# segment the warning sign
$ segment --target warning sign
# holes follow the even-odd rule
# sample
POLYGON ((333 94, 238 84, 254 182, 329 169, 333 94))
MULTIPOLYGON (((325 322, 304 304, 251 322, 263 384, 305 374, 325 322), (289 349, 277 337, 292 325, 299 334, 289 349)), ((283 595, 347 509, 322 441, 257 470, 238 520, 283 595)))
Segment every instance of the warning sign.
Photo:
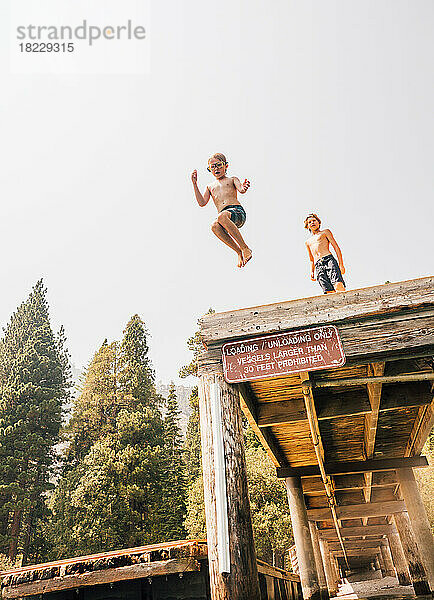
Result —
POLYGON ((222 348, 224 374, 227 382, 232 383, 276 377, 292 373, 339 367, 345 363, 345 356, 336 326, 319 327, 279 334, 274 334, 246 340, 226 343, 222 348))

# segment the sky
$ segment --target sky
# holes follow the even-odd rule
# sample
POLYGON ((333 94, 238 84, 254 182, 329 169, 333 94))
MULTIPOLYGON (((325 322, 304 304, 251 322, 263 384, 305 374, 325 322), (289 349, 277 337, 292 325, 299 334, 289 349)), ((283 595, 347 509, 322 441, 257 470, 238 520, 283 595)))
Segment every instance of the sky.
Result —
MULTIPOLYGON (((179 368, 191 359, 185 341, 197 329, 197 319, 211 307, 220 311, 321 294, 318 284, 310 281, 303 222, 308 213, 317 212, 343 249, 348 289, 427 276, 433 273, 434 55, 434 3, 430 0, 218 0, 151 0, 149 74, 17 74, 10 71, 8 3, 0 7, 0 104, 0 254, 0 324, 4 327, 18 304, 25 299, 36 281, 42 276, 48 289, 53 328, 64 324, 73 363, 82 369, 105 338, 118 340, 130 316, 138 312, 150 330, 151 355, 158 379, 176 382, 179 368), (197 167, 202 188, 213 180, 206 170, 208 157, 217 151, 227 154, 230 174, 251 180, 251 188, 241 199, 248 215, 242 233, 253 250, 253 260, 241 271, 236 266, 236 256, 209 231, 215 216, 215 206, 197 207, 189 174, 197 167)), ((57 0, 60 6, 73 0, 57 0)))

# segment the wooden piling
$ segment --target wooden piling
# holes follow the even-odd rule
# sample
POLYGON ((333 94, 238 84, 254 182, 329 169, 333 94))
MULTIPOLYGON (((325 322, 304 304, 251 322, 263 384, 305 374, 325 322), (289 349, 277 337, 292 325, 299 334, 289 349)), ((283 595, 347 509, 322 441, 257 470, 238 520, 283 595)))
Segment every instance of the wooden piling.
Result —
POLYGON ((319 541, 319 537, 318 530, 314 522, 309 522, 309 526, 312 542, 315 559, 316 568, 317 570, 318 580, 320 587, 320 591, 322 600, 329 600, 329 595, 325 573, 321 553, 319 541))
POLYGON ((411 525, 422 560, 424 565, 431 591, 434 592, 434 543, 431 529, 412 468, 404 468, 396 470, 397 477, 400 487, 407 509, 411 525))
POLYGON ((225 382, 221 373, 201 375, 199 390, 204 489, 211 595, 212 600, 260 600, 260 595, 248 493, 241 413, 238 392, 235 387, 225 382), (223 549, 218 547, 216 492, 216 479, 212 419, 212 413, 216 407, 212 408, 212 402, 220 402, 221 412, 221 425, 224 451, 230 560, 230 573, 222 573, 219 558, 223 549), (218 391, 217 398, 215 392, 217 386, 218 391))
POLYGON ((387 544, 381 544, 380 549, 381 555, 385 568, 385 576, 391 577, 395 577, 395 571, 389 547, 387 544))
POLYGON ((430 590, 426 574, 411 526, 407 512, 393 514, 393 520, 396 526, 404 553, 416 595, 430 595, 430 590))
POLYGON ((402 547, 398 533, 395 529, 388 534, 389 545, 394 565, 399 583, 403 586, 407 586, 412 584, 410 575, 402 547))
POLYGON ((337 581, 334 576, 331 563, 331 556, 329 551, 327 542, 320 538, 320 548, 323 561, 324 568, 326 579, 328 589, 330 597, 337 595, 338 589, 337 581))
POLYGON ((289 477, 285 479, 288 497, 291 519, 296 547, 299 568, 299 572, 303 593, 304 600, 321 600, 320 588, 316 569, 314 551, 309 526, 300 477, 289 477))

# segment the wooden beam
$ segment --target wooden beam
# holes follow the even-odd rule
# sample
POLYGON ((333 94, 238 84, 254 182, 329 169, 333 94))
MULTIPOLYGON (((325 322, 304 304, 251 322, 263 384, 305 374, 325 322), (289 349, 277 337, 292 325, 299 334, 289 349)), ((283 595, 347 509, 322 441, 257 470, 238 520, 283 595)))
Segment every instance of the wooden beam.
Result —
MULTIPOLYGON (((417 456, 415 457, 380 459, 373 459, 362 461, 355 461, 331 463, 325 463, 325 471, 330 475, 335 475, 381 471, 390 470, 395 470, 396 468, 415 467, 424 467, 428 466, 428 462, 425 456, 417 456)), ((301 467, 281 467, 277 469, 277 477, 284 478, 292 476, 307 477, 315 476, 320 474, 318 465, 309 465, 301 467)))
MULTIPOLYGON (((379 412, 426 405, 431 402, 430 384, 425 381, 425 385, 416 383, 408 384, 396 384, 384 388, 380 402, 375 403, 375 399, 369 390, 374 388, 381 390, 381 383, 368 385, 368 394, 362 390, 345 391, 333 394, 319 390, 315 395, 315 404, 319 421, 348 416, 366 415, 367 427, 370 420, 370 427, 375 427, 379 412), (368 396, 369 392, 372 397, 368 396)), ((307 417, 302 397, 288 400, 258 403, 257 408, 257 426, 262 427, 270 427, 276 425, 288 424, 307 420, 307 417)))
MULTIPOLYGON (((369 400, 371 407, 371 412, 365 415, 364 442, 364 451, 366 459, 372 459, 374 455, 374 451, 379 413, 382 389, 382 383, 377 381, 376 383, 368 383, 367 388, 369 400)), ((366 502, 370 502, 372 490, 372 470, 364 474, 365 480, 364 497, 366 502)), ((371 377, 378 378, 384 374, 385 366, 385 362, 381 363, 374 363, 368 366, 368 370, 371 377)), ((363 520, 363 525, 367 524, 367 516, 363 520)))
POLYGON ((299 583, 300 579, 299 575, 292 573, 280 568, 271 565, 258 559, 257 558, 258 572, 271 577, 288 581, 299 583))
POLYGON ((358 319, 369 316, 382 315, 399 311, 409 310, 422 312, 424 307, 434 306, 434 276, 424 278, 349 291, 342 293, 289 301, 204 316, 200 320, 202 338, 206 343, 277 332, 309 326, 341 322, 347 319, 358 319))
POLYGON ((257 403, 254 393, 248 384, 242 383, 236 385, 240 395, 240 405, 243 412, 253 430, 272 461, 278 468, 288 463, 285 456, 277 441, 272 433, 266 429, 262 429, 258 426, 257 403))
MULTIPOLYGON (((361 556, 365 557, 370 556, 374 556, 381 551, 380 550, 379 548, 367 548, 365 549, 350 549, 346 551, 348 556, 354 556, 358 557, 361 556)), ((331 551, 334 557, 343 557, 344 555, 342 551, 331 551)))
MULTIPOLYGON (((336 475, 334 478, 334 487, 336 491, 340 491, 363 490, 366 484, 363 473, 355 473, 348 475, 336 475)), ((397 479, 394 471, 373 472, 372 487, 377 488, 389 487, 393 485, 397 485, 397 479)), ((303 480, 303 489, 305 494, 310 495, 324 495, 324 487, 320 478, 321 477, 305 477, 303 480)))
POLYGON ((337 393, 324 392, 322 389, 315 392, 315 402, 317 407, 318 419, 323 420, 332 419, 343 416, 355 416, 370 413, 371 409, 367 394, 364 390, 359 390, 341 391, 337 393))
POLYGON ((315 387, 320 388, 329 388, 349 386, 353 386, 368 385, 374 383, 403 383, 429 381, 434 381, 434 374, 432 373, 420 372, 422 373, 400 374, 401 375, 381 376, 355 377, 343 379, 323 379, 314 383, 315 387))
MULTIPOLYGON (((361 549, 368 548, 378 548, 381 544, 381 540, 377 539, 370 540, 365 540, 353 541, 349 542, 349 541, 344 542, 345 548, 347 550, 361 549)), ((332 541, 334 542, 329 542, 329 549, 332 551, 340 551, 341 547, 338 542, 332 541)))
POLYGON ((291 423, 303 420, 307 420, 306 412, 303 398, 300 399, 288 400, 273 402, 268 402, 259 404, 257 409, 258 413, 258 418, 257 423, 259 427, 267 427, 275 425, 291 423))
POLYGON ((115 582, 188 572, 200 571, 200 563, 191 557, 184 559, 173 559, 139 564, 69 575, 17 585, 4 587, 2 591, 2 599, 15 599, 23 597, 62 591, 66 590, 115 582))
MULTIPOLYGON (((368 383, 367 388, 369 400, 371 407, 371 412, 365 416, 365 433, 364 437, 365 455, 367 459, 372 459, 374 454, 374 449, 377 430, 377 426, 379 413, 382 387, 382 383, 377 382, 375 383, 368 383)), ((384 373, 385 363, 374 363, 368 367, 372 377, 378 377, 384 373)))
MULTIPOLYGON (((379 502, 375 502, 351 505, 341 506, 337 507, 337 514, 339 519, 350 519, 366 517, 372 517, 383 516, 405 511, 406 510, 404 501, 400 500, 395 501, 379 502)), ((310 509, 307 511, 309 520, 318 521, 331 520, 332 518, 330 508, 318 508, 316 509, 310 509)))
POLYGON ((417 455, 421 452, 426 440, 434 425, 434 398, 429 405, 420 408, 408 441, 405 451, 405 456, 417 455))
MULTIPOLYGON (((390 525, 367 525, 362 527, 342 527, 340 531, 343 538, 364 536, 369 535, 388 535, 395 529, 390 525)), ((322 539, 331 540, 337 539, 336 530, 329 528, 331 529, 323 529, 319 530, 319 534, 322 539)))

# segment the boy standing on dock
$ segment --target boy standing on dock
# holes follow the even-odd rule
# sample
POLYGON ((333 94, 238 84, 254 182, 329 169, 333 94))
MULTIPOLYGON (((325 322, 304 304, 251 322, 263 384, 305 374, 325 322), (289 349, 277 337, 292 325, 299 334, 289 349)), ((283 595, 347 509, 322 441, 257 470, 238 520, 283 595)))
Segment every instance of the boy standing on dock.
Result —
POLYGON ((321 230, 321 221, 316 214, 312 213, 306 217, 304 224, 305 228, 311 232, 312 236, 306 241, 306 245, 311 265, 311 279, 315 281, 315 273, 318 282, 323 290, 324 294, 345 291, 345 283, 342 275, 345 273, 342 254, 340 249, 330 230, 328 229, 321 230), (338 260, 330 253, 330 243, 335 250, 338 260))
POLYGON ((247 178, 242 185, 238 177, 228 177, 226 174, 228 163, 225 156, 220 153, 216 153, 208 160, 208 171, 212 173, 216 179, 215 183, 207 187, 203 196, 200 191, 197 184, 197 170, 194 170, 191 176, 196 199, 200 207, 205 207, 211 197, 212 198, 219 214, 211 229, 218 238, 237 253, 239 258, 238 267, 244 267, 252 257, 252 252, 245 242, 239 230, 246 221, 246 213, 237 198, 237 193, 245 194, 251 185, 247 178))

